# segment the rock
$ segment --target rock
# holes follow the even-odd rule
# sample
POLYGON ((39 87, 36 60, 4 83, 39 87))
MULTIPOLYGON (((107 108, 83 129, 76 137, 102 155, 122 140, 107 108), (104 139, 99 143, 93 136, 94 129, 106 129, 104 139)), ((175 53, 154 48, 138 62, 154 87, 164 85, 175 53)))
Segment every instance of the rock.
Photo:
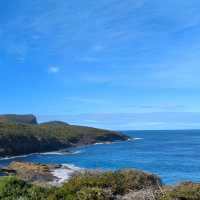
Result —
POLYGON ((52 165, 51 168, 47 165, 42 164, 38 164, 22 162, 15 161, 10 164, 7 169, 11 171, 15 171, 16 176, 23 180, 31 182, 39 182, 41 183, 54 181, 54 179, 55 179, 50 170, 50 169, 54 167, 52 165))
POLYGON ((26 162, 14 161, 6 168, 2 168, 0 171, 6 175, 14 175, 23 180, 26 181, 37 184, 42 185, 55 186, 59 186, 61 185, 73 174, 74 170, 62 165, 58 164, 46 164, 34 163, 26 162))
POLYGON ((148 189, 144 189, 137 191, 132 191, 127 194, 126 194, 123 196, 119 196, 118 195, 117 200, 153 200, 160 199, 160 198, 162 195, 160 191, 158 190, 152 189, 154 188, 150 188, 148 189))

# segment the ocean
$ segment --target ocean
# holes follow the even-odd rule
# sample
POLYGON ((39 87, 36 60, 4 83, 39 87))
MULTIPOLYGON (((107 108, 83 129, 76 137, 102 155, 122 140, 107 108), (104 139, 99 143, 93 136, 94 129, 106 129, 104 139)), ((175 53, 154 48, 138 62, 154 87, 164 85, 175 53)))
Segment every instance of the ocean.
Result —
POLYGON ((38 154, 34 154, 0 159, 0 166, 7 166, 11 161, 20 160, 30 162, 64 164, 76 169, 82 168, 87 169, 113 170, 125 168, 133 168, 142 170, 156 174, 160 176, 165 184, 173 184, 185 181, 189 181, 200 182, 200 130, 165 130, 161 131, 121 131, 125 134, 129 135, 132 139, 130 141, 111 143, 113 144, 97 144, 71 149, 71 153, 59 152, 50 152, 38 154))

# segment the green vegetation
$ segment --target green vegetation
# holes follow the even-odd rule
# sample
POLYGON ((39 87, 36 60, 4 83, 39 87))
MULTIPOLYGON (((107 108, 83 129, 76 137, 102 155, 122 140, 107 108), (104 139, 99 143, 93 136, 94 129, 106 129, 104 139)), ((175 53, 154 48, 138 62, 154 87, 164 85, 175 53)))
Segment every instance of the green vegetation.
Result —
POLYGON ((114 172, 82 172, 75 175, 66 183, 60 187, 42 187, 28 183, 17 178, 12 176, 8 177, 0 177, 0 199, 5 200, 200 200, 200 184, 188 183, 184 183, 177 186, 162 186, 160 179, 157 176, 139 171, 135 170, 121 170, 114 172))
POLYGON ((48 196, 51 191, 53 191, 53 189, 44 188, 33 185, 30 184, 18 179, 14 177, 4 177, 0 179, 0 199, 5 200, 45 200, 48 196))
POLYGON ((160 179, 156 176, 142 172, 133 170, 123 170, 125 171, 107 172, 85 172, 79 173, 75 175, 66 183, 62 186, 58 188, 53 187, 51 188, 45 188, 30 184, 14 177, 5 177, 0 179, 0 199, 11 200, 15 199, 16 200, 26 199, 37 200, 43 199, 54 200, 107 200, 116 199, 117 195, 123 195, 131 191, 136 191, 142 189, 151 187, 158 188, 158 184, 161 184, 160 179))
POLYGON ((110 142, 118 140, 124 140, 128 139, 128 137, 117 132, 99 129, 87 127, 79 126, 74 126, 63 122, 59 122, 55 121, 42 124, 31 123, 35 117, 28 116, 6 115, 6 117, 0 116, 1 123, 0 124, 0 156, 15 155, 39 152, 58 150, 64 148, 71 147, 79 145, 91 144, 93 143, 106 141, 110 142))
POLYGON ((166 187, 165 190, 165 194, 162 198, 161 200, 199 200, 200 198, 200 184, 196 184, 191 182, 190 182, 183 183, 177 186, 171 187, 166 187))
POLYGON ((161 183, 159 178, 157 176, 134 170, 122 170, 124 171, 108 172, 103 173, 99 172, 94 173, 90 172, 81 173, 76 175, 70 180, 55 192, 53 196, 53 200, 66 199, 78 200, 87 199, 92 199, 90 196, 93 196, 93 199, 101 200, 112 199, 118 195, 124 195, 130 191, 137 191, 141 189, 152 187, 158 188, 161 183))
MULTIPOLYGON (((38 177, 42 179, 49 180, 49 169, 44 165, 38 165, 26 164, 26 171, 21 164, 16 162, 11 165, 10 171, 15 170, 24 176, 8 176, 0 178, 0 200, 200 200, 200 184, 190 183, 192 182, 185 183, 175 186, 163 186, 159 177, 143 172, 135 170, 121 170, 114 172, 109 172, 89 171, 76 173, 70 180, 60 187, 52 187, 40 184, 34 181, 38 177), (38 176, 35 177, 35 171, 38 176)), ((86 127, 70 125, 66 123, 56 121, 39 124, 34 116, 30 115, 26 116, 8 115, 0 116, 0 156, 21 154, 54 150, 80 145, 91 144, 97 142, 107 141, 126 140, 128 137, 116 132, 86 127)))
POLYGON ((37 124, 37 120, 35 116, 33 115, 18 115, 12 114, 8 114, 6 115, 0 115, 0 123, 5 123, 20 124, 18 123, 24 124, 22 123, 27 124, 37 124))

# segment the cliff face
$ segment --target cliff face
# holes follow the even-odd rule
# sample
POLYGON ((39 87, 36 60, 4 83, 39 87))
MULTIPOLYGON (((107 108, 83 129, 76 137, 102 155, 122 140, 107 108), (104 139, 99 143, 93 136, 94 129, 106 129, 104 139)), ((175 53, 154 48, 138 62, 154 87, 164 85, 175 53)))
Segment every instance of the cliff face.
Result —
POLYGON ((111 142, 119 140, 126 140, 129 138, 124 135, 117 132, 99 129, 89 127, 77 126, 70 125, 63 122, 50 122, 42 124, 36 124, 37 121, 35 117, 24 118, 24 116, 15 116, 13 121, 13 115, 8 117, 6 122, 2 120, 0 124, 0 156, 7 156, 25 154, 39 152, 52 151, 75 146, 81 145, 92 144, 98 142, 111 142))
POLYGON ((6 115, 0 115, 0 123, 7 123, 22 124, 37 124, 37 120, 35 116, 33 115, 18 115, 12 114, 8 114, 6 115))

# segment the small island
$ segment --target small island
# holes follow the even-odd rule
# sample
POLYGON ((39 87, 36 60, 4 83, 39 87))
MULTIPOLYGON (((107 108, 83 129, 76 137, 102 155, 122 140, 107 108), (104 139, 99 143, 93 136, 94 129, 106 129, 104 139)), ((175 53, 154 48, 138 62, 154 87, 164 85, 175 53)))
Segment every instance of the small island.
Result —
POLYGON ((26 154, 43 152, 59 150, 74 147, 97 143, 100 142, 105 142, 124 141, 130 138, 125 135, 118 132, 100 129, 88 127, 80 126, 70 125, 64 122, 56 121, 49 122, 43 123, 38 124, 36 117, 33 115, 0 115, 0 156, 12 156, 26 154))

